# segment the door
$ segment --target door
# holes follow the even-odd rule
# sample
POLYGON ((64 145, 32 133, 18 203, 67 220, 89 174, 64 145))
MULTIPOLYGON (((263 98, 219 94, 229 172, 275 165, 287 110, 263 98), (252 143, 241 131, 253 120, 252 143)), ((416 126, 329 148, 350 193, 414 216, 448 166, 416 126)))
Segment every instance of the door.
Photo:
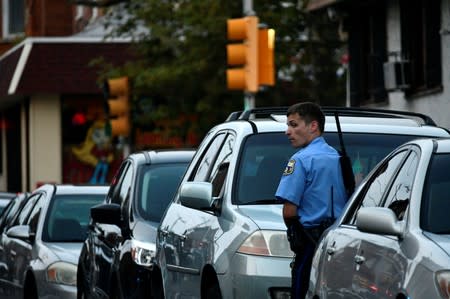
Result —
MULTIPOLYGON (((165 290, 167 297, 186 296, 200 298, 201 271, 205 264, 212 264, 216 250, 215 241, 223 233, 219 222, 221 217, 215 212, 194 209, 186 207, 177 202, 177 196, 174 201, 169 207, 161 225, 161 231, 165 233, 163 246, 167 272, 166 286, 165 290), (177 287, 167 287, 168 282, 172 283, 177 287)), ((212 195, 218 205, 224 199, 223 189, 227 179, 228 167, 233 156, 235 136, 226 132, 222 132, 215 136, 203 156, 197 164, 194 171, 188 175, 188 181, 208 182, 212 184, 213 193, 212 195)))
MULTIPOLYGON (((402 240, 394 236, 366 233, 360 232, 361 245, 357 257, 360 261, 359 265, 355 274, 355 281, 354 288, 363 298, 378 298, 395 297, 400 290, 404 280, 408 266, 408 259, 404 256, 402 248, 402 240)), ((386 189, 387 191, 382 194, 377 206, 391 208, 397 216, 398 221, 407 221, 407 210, 413 187, 414 179, 419 160, 419 152, 413 150, 407 154, 407 158, 402 162, 399 170, 392 174, 392 178, 386 189)), ((378 184, 375 179, 374 184, 378 184)))
MULTIPOLYGON (((376 171, 369 181, 364 185, 351 204, 343 218, 342 223, 327 235, 320 252, 320 263, 318 269, 318 279, 316 283, 316 287, 322 295, 327 298, 361 298, 361 288, 370 289, 371 273, 367 268, 369 265, 365 240, 368 238, 368 234, 359 231, 356 227, 356 218, 359 208, 364 207, 375 207, 384 204, 384 196, 391 185, 392 177, 397 173, 399 166, 403 163, 408 151, 404 150, 397 153, 385 161, 376 171)), ((370 256, 370 262, 372 265, 374 257, 370 256)), ((363 298, 366 298, 367 294, 363 294, 363 298)))

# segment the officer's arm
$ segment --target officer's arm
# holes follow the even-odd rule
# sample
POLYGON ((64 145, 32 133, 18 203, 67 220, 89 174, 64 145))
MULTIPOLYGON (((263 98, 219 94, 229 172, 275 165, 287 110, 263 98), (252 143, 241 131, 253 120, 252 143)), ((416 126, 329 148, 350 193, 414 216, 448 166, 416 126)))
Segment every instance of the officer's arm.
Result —
POLYGON ((285 202, 283 206, 283 218, 285 223, 288 228, 292 221, 298 221, 297 208, 297 206, 296 205, 289 202, 285 202))

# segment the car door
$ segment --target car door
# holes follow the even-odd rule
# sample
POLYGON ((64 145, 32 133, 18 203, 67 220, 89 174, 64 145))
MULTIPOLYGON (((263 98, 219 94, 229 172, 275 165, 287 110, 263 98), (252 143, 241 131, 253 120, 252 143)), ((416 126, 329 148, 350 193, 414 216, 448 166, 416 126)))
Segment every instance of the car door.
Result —
POLYGON ((381 203, 382 197, 390 182, 392 176, 397 170, 399 166, 404 159, 407 152, 401 151, 384 162, 377 170, 369 181, 364 184, 348 208, 342 218, 342 222, 335 228, 330 231, 320 245, 320 261, 317 270, 313 275, 317 275, 317 281, 316 285, 322 295, 328 298, 361 298, 354 286, 359 284, 368 278, 360 276, 365 273, 361 266, 363 262, 362 240, 365 234, 359 231, 356 227, 356 216, 359 208, 373 206, 377 206, 381 203))
POLYGON ((28 233, 35 235, 37 230, 37 226, 41 210, 45 202, 45 195, 42 193, 36 193, 31 196, 20 212, 13 226, 7 232, 5 243, 5 253, 8 258, 7 262, 8 272, 6 277, 2 278, 2 283, 4 283, 8 294, 15 298, 23 296, 23 285, 26 271, 32 257, 34 239, 25 239, 13 237, 10 234, 12 230, 27 226, 28 233), (33 223, 30 222, 32 218, 33 223))
MULTIPOLYGON (((356 292, 361 296, 365 298, 378 298, 395 297, 401 289, 406 273, 408 265, 408 258, 403 254, 402 245, 402 241, 396 236, 361 232, 358 237, 361 239, 361 246, 355 258, 358 260, 353 287, 356 292)), ((379 197, 378 206, 392 209, 396 215, 399 221, 408 221, 406 213, 413 188, 413 184, 420 156, 420 152, 413 149, 406 154, 406 158, 400 163, 400 167, 396 172, 392 173, 390 181, 386 187, 386 191, 381 194, 373 195, 379 197)), ((399 154, 403 155, 404 151, 399 154)), ((378 183, 374 180, 374 184, 378 183)))
MULTIPOLYGON (((92 239, 88 243, 93 245, 92 251, 94 256, 93 258, 94 264, 91 270, 93 274, 92 282, 96 289, 96 292, 103 294, 108 293, 111 287, 116 287, 115 282, 112 277, 112 269, 113 261, 116 257, 117 248, 122 239, 122 233, 119 227, 114 225, 99 223, 94 223, 92 229, 95 231, 88 237, 92 239)), ((133 165, 129 160, 123 161, 123 163, 115 179, 117 182, 112 184, 107 196, 107 203, 118 204, 120 205, 127 197, 130 189, 133 172, 133 165)))
MULTIPOLYGON (((214 260, 215 240, 223 233, 217 216, 214 212, 194 209, 181 205, 175 197, 175 202, 170 205, 160 227, 164 235, 162 245, 168 273, 168 281, 172 282, 178 287, 166 291, 166 295, 171 298, 177 295, 200 297, 200 289, 201 271, 204 265, 214 260)), ((229 163, 233 153, 235 136, 227 132, 221 132, 212 139, 206 152, 196 165, 195 170, 189 176, 188 181, 211 182, 213 186, 213 197, 220 199, 222 189, 227 175, 229 163)))

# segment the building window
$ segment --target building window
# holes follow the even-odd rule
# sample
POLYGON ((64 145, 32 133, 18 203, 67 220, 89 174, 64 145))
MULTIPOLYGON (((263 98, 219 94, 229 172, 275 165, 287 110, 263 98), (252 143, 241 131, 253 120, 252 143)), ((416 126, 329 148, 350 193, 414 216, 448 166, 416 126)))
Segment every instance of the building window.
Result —
POLYGON ((405 95, 408 96, 436 89, 442 87, 441 46, 441 38, 439 33, 441 20, 440 1, 416 0, 400 0, 401 24, 401 39, 402 53, 405 58, 411 62, 410 71, 410 88, 405 91, 405 95))
POLYGON ((359 1, 349 7, 349 15, 347 20, 349 31, 349 40, 348 40, 350 60, 350 94, 351 106, 360 106, 371 103, 377 103, 386 101, 387 95, 384 85, 383 64, 386 60, 386 13, 385 2, 381 1, 375 1, 359 2, 359 1))
POLYGON ((3 37, 5 38, 12 37, 16 35, 24 33, 25 23, 25 0, 2 0, 2 9, 3 15, 2 17, 3 21, 2 26, 3 24, 3 37))

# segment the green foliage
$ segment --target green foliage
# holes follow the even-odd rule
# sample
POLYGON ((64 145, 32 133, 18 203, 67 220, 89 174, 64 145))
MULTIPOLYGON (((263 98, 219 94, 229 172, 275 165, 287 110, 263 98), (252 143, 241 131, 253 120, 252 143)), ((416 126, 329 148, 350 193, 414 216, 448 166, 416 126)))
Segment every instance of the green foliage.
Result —
MULTIPOLYGON (((125 37, 134 39, 133 47, 137 54, 137 58, 118 69, 101 59, 95 60, 94 64, 102 66, 103 72, 101 76, 106 77, 116 74, 125 74, 131 77, 136 101, 149 101, 150 103, 137 103, 137 107, 147 107, 146 115, 136 117, 135 122, 144 123, 150 119, 172 117, 182 114, 192 114, 199 115, 199 128, 204 133, 213 125, 224 120, 231 111, 243 109, 243 92, 226 90, 226 19, 243 17, 242 1, 195 0, 129 0, 125 4, 110 8, 108 23, 109 29, 113 29, 109 37, 125 37)), ((281 1, 259 0, 254 2, 254 10, 261 22, 276 30, 275 61, 277 71, 276 86, 262 89, 256 96, 256 106, 281 105, 289 105, 300 100, 313 100, 322 104, 341 105, 345 104, 345 78, 338 78, 335 73, 339 66, 338 54, 342 46, 337 40, 336 25, 326 21, 326 16, 320 15, 313 16, 306 13, 297 5, 302 1, 281 1)))

